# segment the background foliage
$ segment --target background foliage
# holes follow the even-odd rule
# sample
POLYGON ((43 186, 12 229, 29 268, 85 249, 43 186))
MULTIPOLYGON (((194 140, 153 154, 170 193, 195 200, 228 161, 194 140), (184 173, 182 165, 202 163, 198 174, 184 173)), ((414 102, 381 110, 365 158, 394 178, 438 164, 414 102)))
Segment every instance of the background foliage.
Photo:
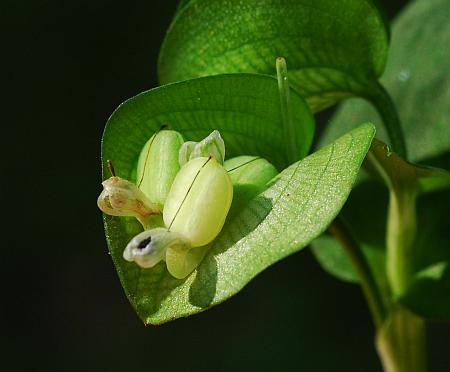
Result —
MULTIPOLYGON (((144 328, 124 296, 106 247, 100 213, 94 204, 100 188, 99 160, 99 141, 107 118, 114 108, 126 99, 156 84, 156 61, 164 33, 176 8, 176 1, 128 1, 126 6, 101 0, 69 2, 26 1, 2 2, 2 24, 6 29, 6 86, 2 99, 5 109, 2 151, 4 181, 1 186, 7 223, 4 227, 1 316, 5 327, 3 338, 6 342, 2 364, 10 370, 63 371, 99 371, 198 370, 275 370, 335 371, 340 365, 345 370, 379 371, 380 367, 373 346, 369 313, 357 287, 337 281, 323 272, 307 250, 282 261, 264 272, 233 299, 199 316, 179 320, 161 327, 144 328)), ((449 325, 433 324, 429 330, 431 371, 446 371, 450 358, 446 351, 450 332, 449 325)), ((383 1, 391 13, 404 2, 383 1)))

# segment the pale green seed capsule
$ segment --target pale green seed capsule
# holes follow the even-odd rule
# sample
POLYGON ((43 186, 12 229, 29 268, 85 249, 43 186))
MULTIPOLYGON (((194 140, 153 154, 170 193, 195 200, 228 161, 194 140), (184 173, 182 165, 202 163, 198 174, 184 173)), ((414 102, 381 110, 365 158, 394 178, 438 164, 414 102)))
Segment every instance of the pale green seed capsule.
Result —
POLYGON ((178 279, 182 279, 189 275, 200 263, 208 251, 209 246, 197 247, 193 248, 187 245, 179 244, 174 245, 167 248, 167 249, 165 258, 168 270, 171 275, 178 279))
POLYGON ((233 185, 252 185, 258 188, 263 187, 269 181, 279 173, 274 166, 266 160, 266 159, 254 156, 239 156, 227 160, 224 164, 224 167, 228 172, 232 181, 233 185))
POLYGON ((161 212, 173 181, 180 168, 179 161, 179 151, 184 141, 181 134, 172 130, 162 130, 152 136, 144 146, 139 157, 137 167, 137 185, 149 199, 153 204, 157 205, 161 212))
POLYGON ((163 220, 168 229, 179 234, 194 247, 204 246, 214 240, 221 230, 229 210, 233 196, 233 187, 230 177, 225 169, 214 158, 198 157, 185 164, 177 174, 165 203, 163 213, 163 220))
MULTIPOLYGON (((133 261, 141 267, 146 268, 152 267, 162 260, 166 260, 168 270, 173 277, 181 279, 190 274, 199 264, 207 252, 208 244, 219 234, 223 226, 233 198, 233 188, 230 177, 222 165, 225 149, 224 144, 219 132, 215 131, 199 143, 191 142, 185 144, 179 152, 180 163, 185 163, 174 179, 164 205, 163 217, 165 228, 152 228, 137 235, 131 240, 124 251, 123 256, 127 261, 133 261), (215 159, 219 157, 220 163, 215 159)), ((143 150, 139 162, 138 173, 143 178, 150 177, 145 170, 157 136, 149 141, 143 150)), ((156 175, 155 183, 161 182, 156 175)), ((149 189, 153 186, 150 182, 149 189)))
POLYGON ((277 175, 278 173, 275 167, 265 159, 253 156, 239 156, 225 161, 224 167, 228 172, 232 181, 234 190, 233 204, 229 213, 230 218, 234 217, 250 200, 256 196, 267 187, 267 183, 277 175))

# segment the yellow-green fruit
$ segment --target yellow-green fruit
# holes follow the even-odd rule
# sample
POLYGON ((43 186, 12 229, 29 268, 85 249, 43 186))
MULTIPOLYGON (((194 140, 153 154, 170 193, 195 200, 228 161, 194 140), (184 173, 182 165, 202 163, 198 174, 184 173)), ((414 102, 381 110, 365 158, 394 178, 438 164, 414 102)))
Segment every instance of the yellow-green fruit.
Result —
POLYGON ((222 228, 229 210, 233 196, 233 187, 230 177, 225 169, 213 158, 199 157, 188 162, 181 168, 174 181, 164 206, 163 217, 166 227, 171 231, 178 233, 194 247, 202 246, 211 242, 218 235, 222 228))
POLYGON ((249 201, 255 197, 266 188, 267 183, 278 174, 276 168, 266 160, 262 158, 251 156, 239 156, 225 161, 224 167, 228 172, 233 183, 234 191, 233 203, 229 215, 231 219, 243 209, 249 201))
POLYGON ((186 245, 175 245, 167 248, 166 254, 165 258, 168 270, 171 275, 178 279, 183 279, 193 271, 200 263, 208 251, 208 246, 201 247, 197 247, 193 248, 186 245))
POLYGON ((224 168, 228 171, 234 185, 252 185, 258 188, 265 186, 265 184, 278 174, 276 168, 264 158, 252 156, 239 156, 225 161, 224 168))
POLYGON ((137 166, 137 184, 139 188, 149 199, 153 203, 162 211, 165 202, 173 181, 180 168, 178 159, 180 148, 184 141, 180 133, 170 130, 161 130, 150 138, 143 148, 140 154, 137 166))

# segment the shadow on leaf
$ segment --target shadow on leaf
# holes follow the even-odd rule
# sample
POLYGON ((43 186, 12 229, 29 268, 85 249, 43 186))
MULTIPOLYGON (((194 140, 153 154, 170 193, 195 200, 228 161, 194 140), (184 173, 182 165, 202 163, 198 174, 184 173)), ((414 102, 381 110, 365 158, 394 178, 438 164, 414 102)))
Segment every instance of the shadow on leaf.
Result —
POLYGON ((203 308, 209 307, 213 301, 216 294, 216 287, 218 276, 218 270, 217 257, 235 245, 240 240, 252 232, 262 222, 272 209, 272 200, 260 195, 252 199, 240 213, 232 206, 237 204, 242 209, 244 201, 254 196, 261 189, 247 185, 241 185, 235 188, 235 195, 231 209, 232 214, 230 214, 221 233, 217 238, 210 250, 200 265, 197 270, 196 276, 189 290, 189 300, 191 304, 203 308))

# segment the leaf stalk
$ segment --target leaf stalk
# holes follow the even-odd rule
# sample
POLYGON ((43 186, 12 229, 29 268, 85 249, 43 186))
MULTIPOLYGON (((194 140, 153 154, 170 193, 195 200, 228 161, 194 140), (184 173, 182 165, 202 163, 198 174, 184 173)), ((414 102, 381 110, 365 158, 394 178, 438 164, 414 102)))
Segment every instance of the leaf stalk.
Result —
POLYGON ((387 131, 392 144, 393 150, 404 159, 407 159, 407 151, 404 134, 396 107, 391 97, 384 87, 377 81, 372 84, 364 96, 372 103, 377 110, 387 131))
POLYGON ((360 279, 362 289, 365 296, 375 325, 378 330, 381 327, 386 317, 386 311, 381 294, 370 267, 365 256, 364 255, 361 248, 342 219, 339 216, 331 225, 329 229, 330 231, 341 244, 345 250, 353 266, 356 270, 360 279))
POLYGON ((299 160, 299 153, 297 143, 297 132, 293 118, 293 115, 291 107, 290 94, 290 88, 286 60, 282 57, 278 57, 276 60, 276 65, 278 85, 280 96, 281 111, 282 115, 284 140, 288 147, 288 152, 287 150, 289 165, 299 160))
POLYGON ((427 368, 426 363, 426 332, 425 321, 402 307, 399 306, 392 309, 390 316, 381 329, 377 332, 376 343, 377 350, 382 362, 383 368, 385 372, 426 372, 427 368))

